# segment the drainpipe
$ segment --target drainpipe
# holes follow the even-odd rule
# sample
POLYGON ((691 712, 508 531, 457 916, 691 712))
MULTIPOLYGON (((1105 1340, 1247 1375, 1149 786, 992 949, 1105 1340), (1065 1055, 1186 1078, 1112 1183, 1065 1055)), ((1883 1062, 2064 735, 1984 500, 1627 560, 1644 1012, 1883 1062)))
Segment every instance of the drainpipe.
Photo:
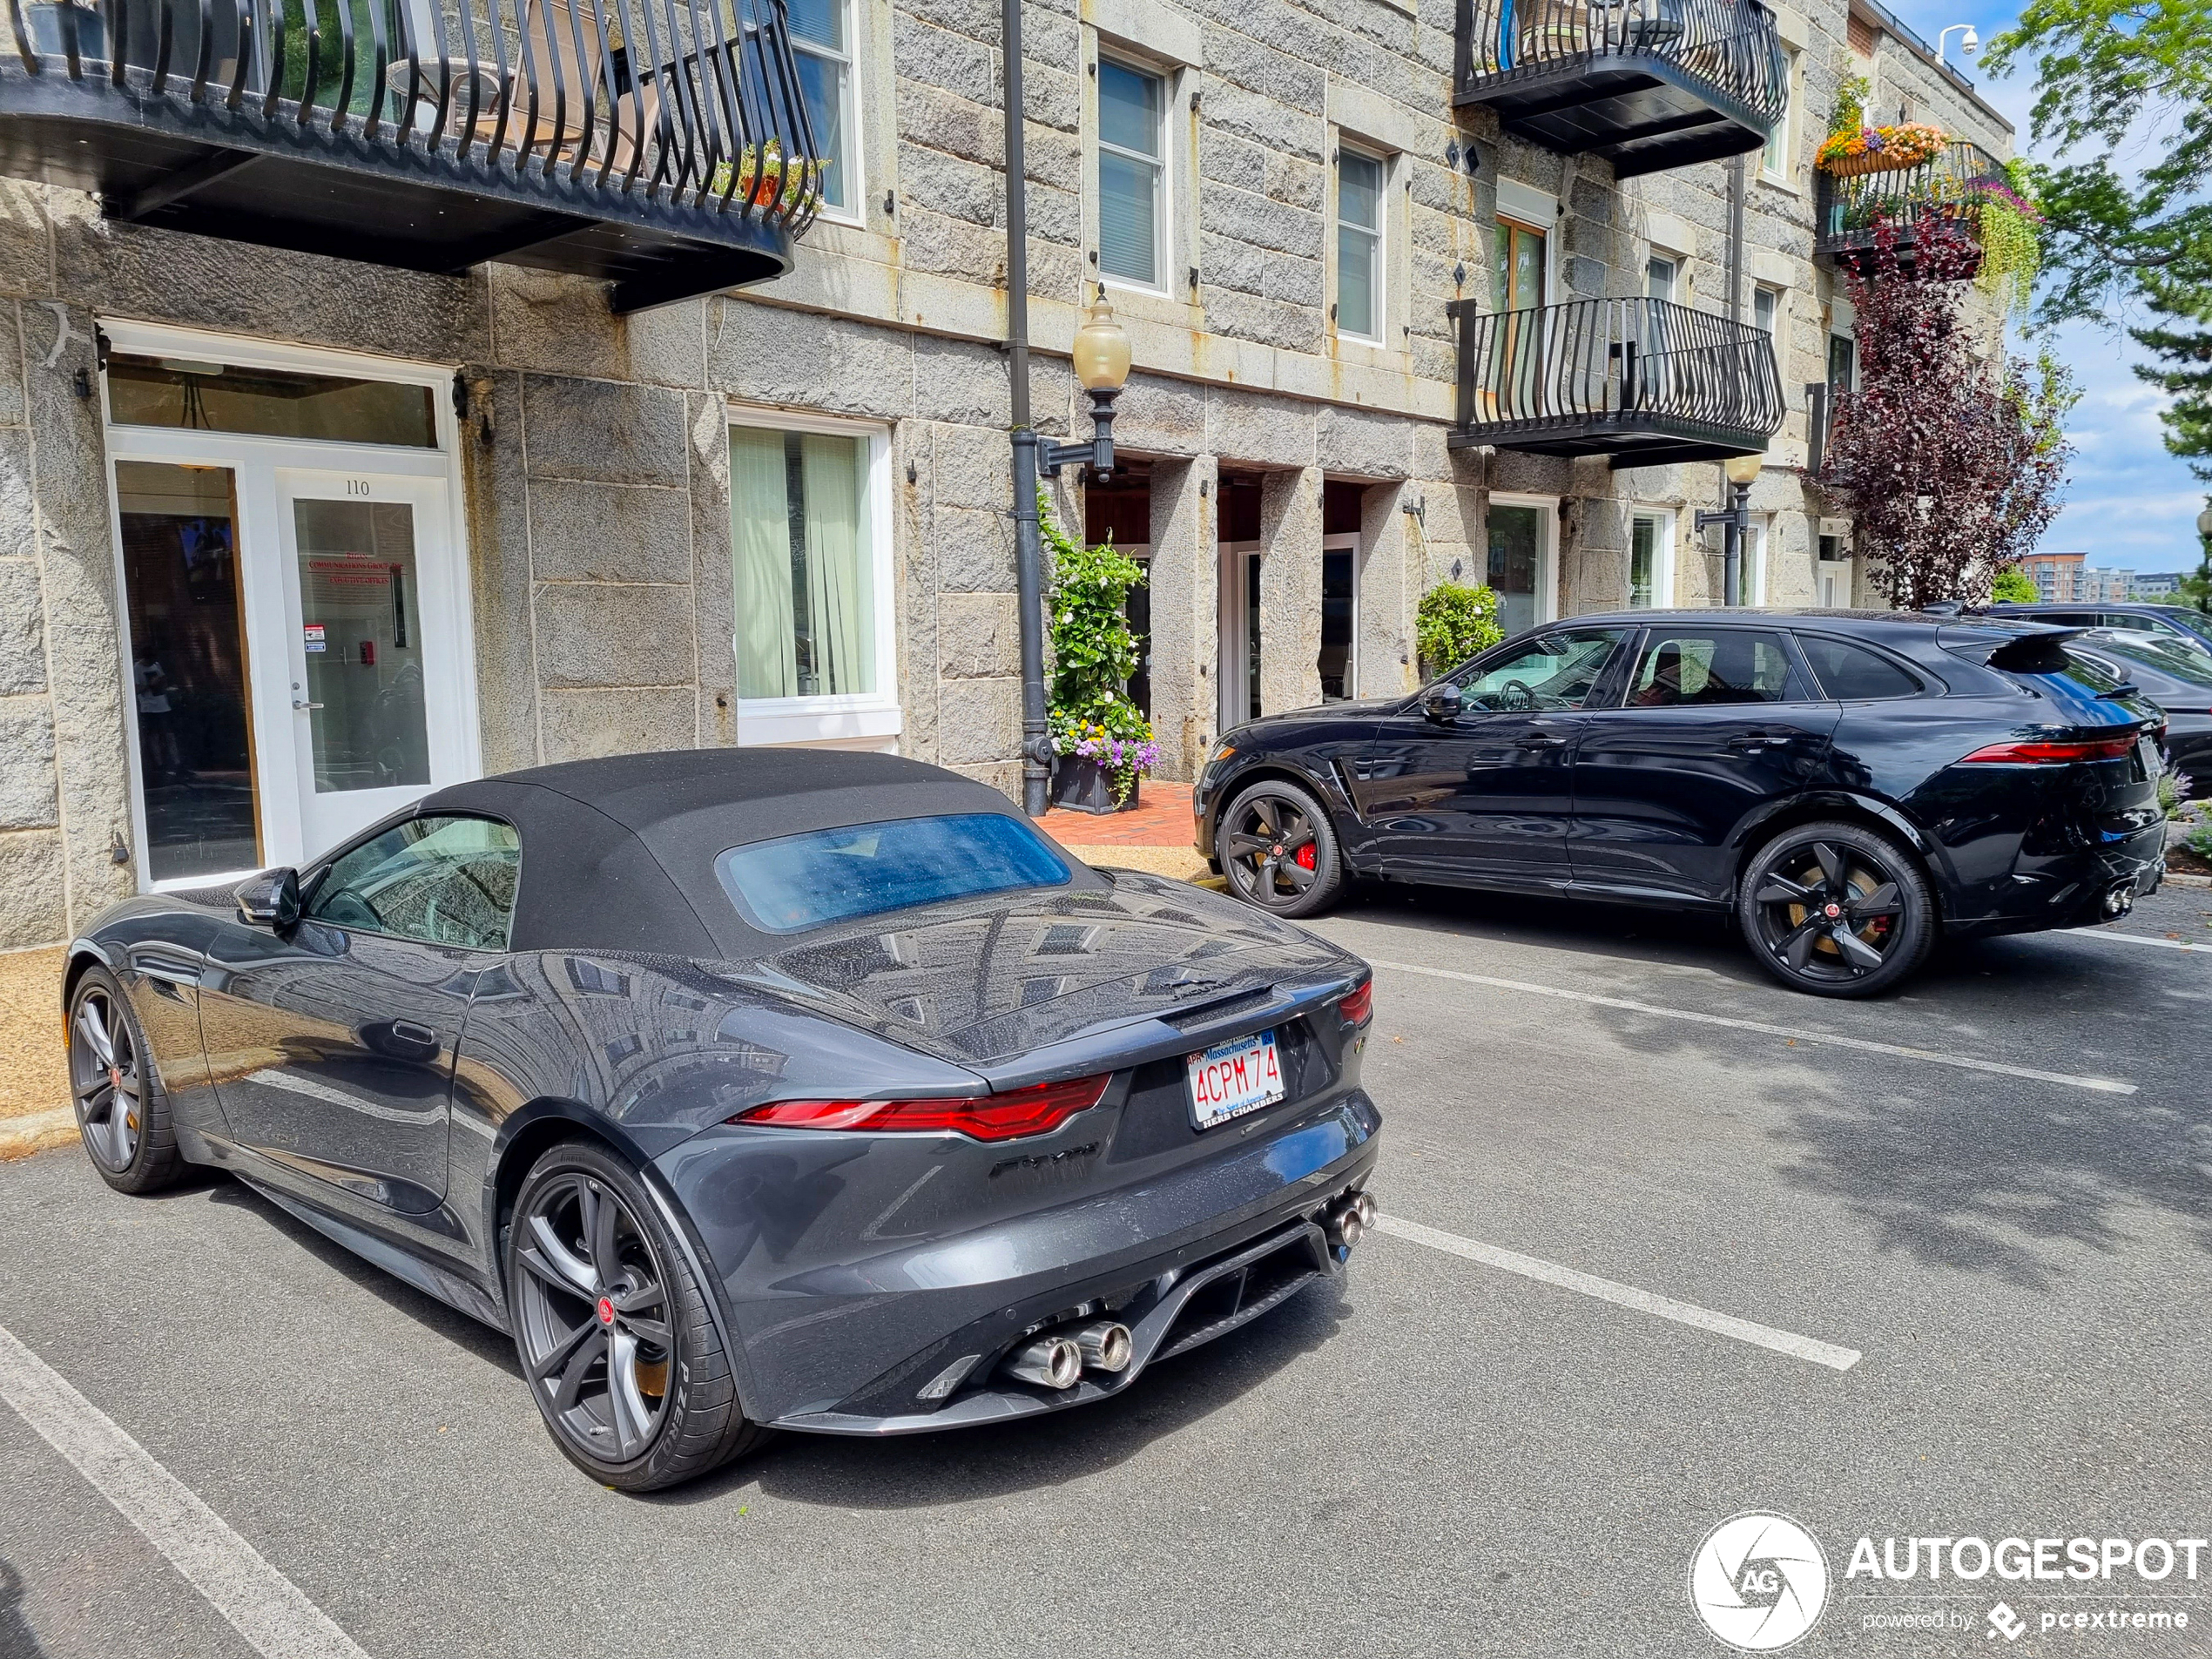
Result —
MULTIPOLYGON (((1740 153, 1730 159, 1729 174, 1728 241, 1726 256, 1727 315, 1733 328, 1742 325, 1743 247, 1747 168, 1745 156, 1740 153)), ((1731 489, 1723 469, 1722 475, 1722 502, 1735 510, 1724 530, 1723 604, 1730 608, 1742 604, 1742 524, 1743 493, 1731 489)))
POLYGON ((1026 216, 1021 0, 1002 0, 1002 43, 1007 208, 1008 350, 1010 378, 1013 512, 1016 529, 1017 589, 1022 713, 1022 806, 1028 816, 1041 817, 1047 808, 1049 758, 1043 664, 1041 537, 1037 509, 1037 435, 1031 426, 1027 314, 1026 216))

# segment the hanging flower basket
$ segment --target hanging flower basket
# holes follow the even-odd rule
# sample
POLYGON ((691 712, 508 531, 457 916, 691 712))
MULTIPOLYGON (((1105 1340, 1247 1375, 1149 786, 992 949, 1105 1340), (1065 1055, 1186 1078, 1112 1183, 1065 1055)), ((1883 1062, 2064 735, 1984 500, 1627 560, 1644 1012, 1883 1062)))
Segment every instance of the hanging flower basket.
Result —
POLYGON ((1935 159, 1948 147, 1950 138, 1939 129, 1923 123, 1902 123, 1892 125, 1859 128, 1832 133, 1821 145, 1817 159, 1818 167, 1833 176, 1845 177, 1918 167, 1935 159))

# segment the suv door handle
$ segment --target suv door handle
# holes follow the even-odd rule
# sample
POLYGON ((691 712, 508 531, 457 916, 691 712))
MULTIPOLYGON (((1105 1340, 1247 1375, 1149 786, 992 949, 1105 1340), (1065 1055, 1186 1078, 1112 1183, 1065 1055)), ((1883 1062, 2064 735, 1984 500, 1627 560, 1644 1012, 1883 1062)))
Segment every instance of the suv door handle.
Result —
POLYGON ((1533 748, 1548 747, 1563 745, 1570 740, 1568 735, 1530 732, 1515 739, 1516 746, 1533 748))
POLYGON ((1727 740, 1726 746, 1735 749, 1754 749, 1790 741, 1789 734, 1770 734, 1761 731, 1737 735, 1727 740))

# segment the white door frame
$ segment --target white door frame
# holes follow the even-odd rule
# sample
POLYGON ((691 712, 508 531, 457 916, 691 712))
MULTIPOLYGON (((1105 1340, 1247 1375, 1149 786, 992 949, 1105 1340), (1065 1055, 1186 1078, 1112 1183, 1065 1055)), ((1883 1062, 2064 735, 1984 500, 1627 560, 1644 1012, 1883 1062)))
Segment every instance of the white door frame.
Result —
POLYGON ((1627 577, 1628 598, 1633 599, 1633 541, 1635 520, 1642 516, 1659 520, 1660 529, 1655 548, 1652 609, 1662 610, 1674 608, 1676 602, 1677 513, 1673 507, 1638 503, 1631 506, 1629 563, 1627 577))
POLYGON ((1488 584, 1488 507, 1501 506, 1538 509, 1538 556, 1533 625, 1540 626, 1559 619, 1558 585, 1559 497, 1494 491, 1489 495, 1484 517, 1481 567, 1475 586, 1488 584))
POLYGON ((1216 669, 1219 730, 1224 732, 1250 721, 1249 659, 1251 646, 1247 617, 1251 602, 1246 559, 1253 554, 1265 555, 1264 543, 1258 541, 1218 543, 1217 585, 1218 651, 1216 669))
POLYGON ((276 483, 280 469, 429 482, 443 486, 441 531, 449 552, 442 577, 425 583, 419 602, 426 613, 435 604, 452 619, 457 685, 449 709, 462 777, 479 775, 482 761, 465 512, 451 388, 455 368, 252 341, 203 331, 101 317, 98 324, 114 349, 135 354, 429 387, 437 449, 111 424, 104 375, 101 388, 112 569, 118 598, 117 662, 128 762, 133 863, 141 891, 206 886, 234 873, 152 880, 150 868, 116 462, 132 462, 221 468, 233 475, 237 518, 234 527, 248 664, 247 701, 257 765, 258 832, 264 858, 284 864, 327 849, 303 846, 289 664, 278 674, 255 669, 268 640, 287 639, 287 659, 300 640, 296 617, 287 628, 286 531, 276 483))

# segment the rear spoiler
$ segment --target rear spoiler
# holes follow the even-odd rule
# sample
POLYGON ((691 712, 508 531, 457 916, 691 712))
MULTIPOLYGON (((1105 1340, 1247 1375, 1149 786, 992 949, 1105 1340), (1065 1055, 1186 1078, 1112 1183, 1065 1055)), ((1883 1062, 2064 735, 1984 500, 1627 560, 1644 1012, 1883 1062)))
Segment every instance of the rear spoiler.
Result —
POLYGON ((1953 654, 2011 672, 2047 673, 2060 671, 2068 664, 2065 645, 2089 631, 2084 628, 2036 626, 2018 633, 1997 634, 1984 628, 1946 627, 1939 632, 1939 644, 1953 654))

